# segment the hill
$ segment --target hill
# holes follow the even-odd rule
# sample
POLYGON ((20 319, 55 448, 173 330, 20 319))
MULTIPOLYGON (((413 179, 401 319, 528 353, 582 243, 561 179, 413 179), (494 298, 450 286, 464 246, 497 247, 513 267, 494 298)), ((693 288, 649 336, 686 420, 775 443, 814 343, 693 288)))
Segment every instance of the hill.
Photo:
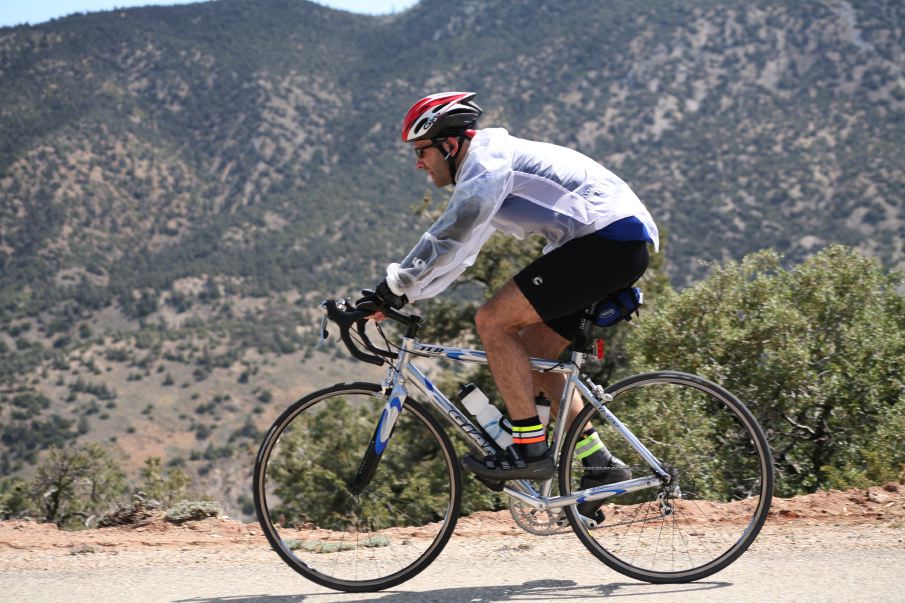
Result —
POLYGON ((310 325, 317 300, 372 284, 385 264, 400 258, 426 225, 410 211, 431 189, 412 169, 412 157, 398 140, 399 119, 412 102, 427 93, 445 89, 474 89, 487 112, 482 126, 504 126, 517 135, 573 146, 604 163, 631 183, 669 236, 668 259, 673 283, 684 286, 706 273, 705 261, 723 260, 772 245, 793 262, 834 241, 854 245, 892 265, 903 266, 905 91, 902 27, 905 5, 896 1, 712 3, 707 0, 597 3, 463 0, 453 12, 441 0, 425 0, 397 16, 369 17, 336 11, 302 0, 223 0, 165 8, 151 7, 69 17, 41 25, 0 29, 0 288, 0 413, 3 473, 24 470, 44 446, 74 438, 114 440, 137 466, 150 453, 188 464, 216 488, 240 475, 241 458, 277 408, 269 403, 359 370, 312 354, 310 325))

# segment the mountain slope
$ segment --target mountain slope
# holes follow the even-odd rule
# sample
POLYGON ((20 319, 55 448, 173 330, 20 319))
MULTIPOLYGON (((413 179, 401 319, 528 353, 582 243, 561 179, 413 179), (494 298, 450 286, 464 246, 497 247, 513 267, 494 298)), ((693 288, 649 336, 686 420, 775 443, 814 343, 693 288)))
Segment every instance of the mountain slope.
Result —
POLYGON ((1 467, 20 470, 50 443, 76 438, 115 439, 134 460, 151 453, 182 459, 210 479, 222 463, 221 485, 242 472, 230 463, 277 411, 276 405, 326 379, 354 377, 355 369, 309 352, 314 331, 295 327, 312 321, 317 300, 372 284, 388 262, 399 260, 427 225, 410 210, 429 192, 437 205, 447 197, 414 172, 411 152, 399 142, 399 120, 411 103, 425 94, 447 89, 474 89, 486 113, 481 125, 506 127, 515 135, 572 146, 595 158, 629 181, 668 235, 669 274, 680 287, 707 273, 705 262, 733 258, 772 245, 794 261, 833 241, 854 245, 894 266, 903 266, 905 99, 904 4, 891 0, 800 2, 619 1, 602 3, 462 0, 454 10, 439 0, 423 0, 407 12, 379 18, 334 11, 303 0, 225 0, 164 8, 152 7, 70 17, 41 25, 0 29, 0 379, 1 467))
MULTIPOLYGON (((365 277, 357 257, 376 253, 376 265, 395 258, 413 237, 389 244, 394 230, 411 225, 404 209, 424 191, 396 139, 400 113, 422 93, 444 88, 474 88, 488 112, 483 124, 508 126, 513 133, 574 146, 596 157, 630 181, 670 233, 672 270, 679 283, 701 273, 695 260, 734 257, 769 244, 799 256, 830 240, 861 245, 892 263, 900 263, 903 171, 895 156, 903 138, 904 89, 899 3, 773 3, 717 5, 663 2, 645 9, 626 2, 602 5, 468 2, 438 27, 436 16, 443 4, 428 0, 393 18, 369 18, 330 10, 307 2, 237 0, 166 8, 150 8, 68 18, 37 27, 6 28, 0 38, 3 89, 16 91, 0 100, 3 138, 0 147, 4 281, 34 282, 91 264, 98 273, 134 271, 133 250, 152 263, 164 247, 205 247, 217 254, 237 254, 233 227, 282 258, 295 283, 306 288, 314 281, 292 264, 319 264, 315 247, 336 248, 328 241, 338 230, 349 245, 333 256, 355 254, 355 260, 339 259, 323 277, 336 286, 365 277), (251 227, 270 211, 282 217, 284 236, 251 227), (296 252, 284 237, 303 243, 296 252)), ((166 270, 155 286, 165 285, 175 276, 166 270)), ((183 274, 199 273, 190 261, 183 274)))

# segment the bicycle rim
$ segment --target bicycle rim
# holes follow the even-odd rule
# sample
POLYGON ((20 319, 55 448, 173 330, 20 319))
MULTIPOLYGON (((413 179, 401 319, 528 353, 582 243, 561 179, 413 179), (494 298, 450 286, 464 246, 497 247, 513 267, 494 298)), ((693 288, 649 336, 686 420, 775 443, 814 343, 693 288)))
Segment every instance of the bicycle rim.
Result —
POLYGON ((386 401, 377 397, 381 387, 371 383, 341 384, 314 393, 296 402, 276 421, 265 438, 258 455, 254 475, 254 499, 259 521, 273 549, 294 569, 311 580, 329 588, 350 592, 376 591, 402 583, 419 573, 439 554, 451 535, 458 516, 461 495, 460 476, 451 443, 435 421, 415 402, 408 399, 370 483, 357 495, 348 488, 371 444, 371 439, 386 401))
MULTIPOLYGON (((589 531, 579 519, 575 505, 566 511, 574 531, 590 551, 611 568, 634 579, 658 583, 687 582, 704 578, 728 566, 750 546, 766 519, 772 495, 773 481, 772 460, 765 436, 750 412, 731 394, 718 385, 696 376, 671 371, 638 375, 610 386, 606 391, 615 397, 607 406, 661 462, 674 477, 669 485, 616 496, 603 501, 606 518, 600 527, 589 531)), ((632 468, 633 477, 653 476, 653 471, 609 424, 604 423, 596 409, 588 405, 570 429, 563 450, 560 486, 565 493, 579 490, 581 477, 586 471, 573 450, 587 427, 593 425, 610 451, 632 468)))

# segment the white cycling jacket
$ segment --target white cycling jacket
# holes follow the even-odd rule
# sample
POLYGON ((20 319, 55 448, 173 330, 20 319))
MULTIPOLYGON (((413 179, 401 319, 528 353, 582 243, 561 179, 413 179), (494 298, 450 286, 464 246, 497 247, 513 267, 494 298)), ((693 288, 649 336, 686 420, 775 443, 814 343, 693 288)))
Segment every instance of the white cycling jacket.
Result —
POLYGON ((656 250, 658 246, 658 229, 643 204, 623 181, 598 163, 576 151, 555 145, 516 138, 503 129, 483 129, 472 139, 465 159, 458 169, 456 186, 447 208, 402 261, 388 265, 386 282, 396 295, 405 294, 410 301, 433 297, 449 286, 475 259, 482 246, 497 229, 521 239, 536 233, 546 238, 545 254, 573 239, 595 232, 623 218, 635 217, 644 225, 656 250))

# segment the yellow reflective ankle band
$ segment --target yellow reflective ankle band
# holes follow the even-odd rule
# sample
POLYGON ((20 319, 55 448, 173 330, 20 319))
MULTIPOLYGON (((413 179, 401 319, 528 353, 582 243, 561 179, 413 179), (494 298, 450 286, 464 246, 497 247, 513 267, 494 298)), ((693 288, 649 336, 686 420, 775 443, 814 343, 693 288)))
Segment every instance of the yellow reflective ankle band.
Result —
POLYGON ((596 432, 581 441, 576 445, 576 458, 582 459, 605 447, 596 432))

